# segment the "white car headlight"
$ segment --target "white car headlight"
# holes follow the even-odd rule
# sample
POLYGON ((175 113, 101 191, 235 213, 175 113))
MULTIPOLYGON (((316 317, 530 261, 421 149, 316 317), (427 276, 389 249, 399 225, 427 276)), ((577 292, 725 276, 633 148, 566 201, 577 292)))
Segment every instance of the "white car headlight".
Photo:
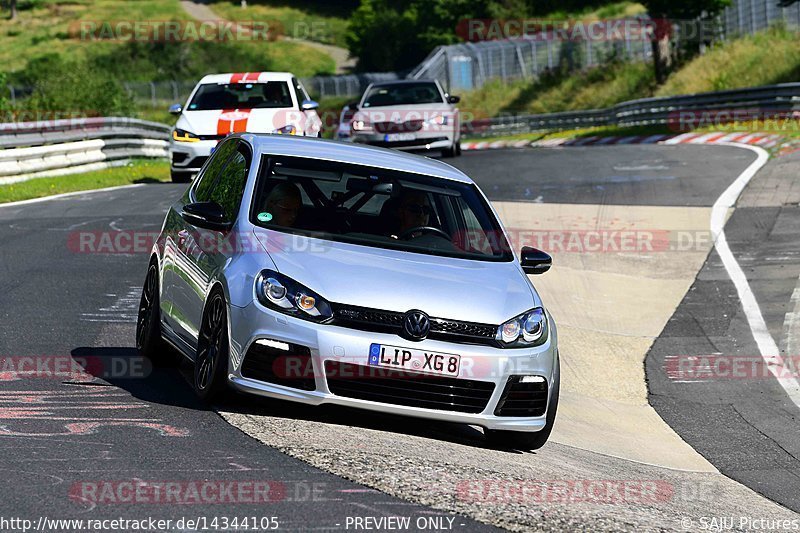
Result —
POLYGON ((544 343, 547 338, 547 318, 543 308, 535 308, 512 319, 504 323, 498 329, 496 337, 503 347, 521 347, 536 346, 544 343))
POLYGON ((354 120, 351 126, 354 131, 361 131, 369 128, 369 124, 363 120, 354 120))
POLYGON ((261 304, 286 314, 313 321, 322 322, 332 317, 332 311, 329 303, 323 298, 306 287, 290 278, 272 270, 263 270, 256 279, 256 295, 261 304))
POLYGON ((274 130, 273 129, 273 134, 295 135, 297 131, 297 128, 293 125, 290 124, 274 130))
POLYGON ((442 126, 448 124, 448 117, 445 115, 437 115, 427 120, 426 122, 432 125, 438 125, 442 126))

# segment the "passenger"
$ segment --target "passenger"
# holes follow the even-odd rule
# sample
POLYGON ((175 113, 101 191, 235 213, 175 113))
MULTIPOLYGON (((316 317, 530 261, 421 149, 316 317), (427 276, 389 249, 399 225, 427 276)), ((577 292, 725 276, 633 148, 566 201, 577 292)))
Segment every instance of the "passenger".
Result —
POLYGON ((264 209, 266 212, 272 215, 272 223, 279 226, 288 227, 294 226, 302 204, 302 197, 299 188, 295 184, 287 182, 281 182, 274 186, 265 200, 264 209))

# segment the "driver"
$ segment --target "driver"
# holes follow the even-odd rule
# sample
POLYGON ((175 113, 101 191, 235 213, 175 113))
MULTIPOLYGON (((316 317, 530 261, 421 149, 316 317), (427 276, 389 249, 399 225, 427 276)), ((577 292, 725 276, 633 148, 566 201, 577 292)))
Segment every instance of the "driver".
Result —
POLYGON ((395 232, 390 236, 397 239, 410 229, 428 226, 430 217, 433 211, 430 205, 428 195, 421 191, 406 189, 400 195, 397 199, 395 232))
POLYGON ((295 223, 302 204, 302 199, 300 191, 296 184, 285 182, 281 182, 274 186, 265 200, 264 209, 273 216, 273 224, 285 227, 293 227, 295 223))

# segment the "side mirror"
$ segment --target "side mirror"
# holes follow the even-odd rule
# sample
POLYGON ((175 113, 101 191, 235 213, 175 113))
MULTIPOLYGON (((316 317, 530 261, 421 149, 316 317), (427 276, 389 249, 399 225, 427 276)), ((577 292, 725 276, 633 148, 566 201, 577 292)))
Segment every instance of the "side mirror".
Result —
POLYGON ((301 102, 300 109, 303 111, 308 111, 317 109, 319 107, 319 103, 313 100, 304 100, 301 102))
POLYGON ((450 95, 447 99, 449 104, 455 104, 460 102, 460 96, 450 95))
POLYGON ((532 247, 523 247, 521 251, 521 256, 520 261, 523 271, 527 274, 543 274, 549 270, 552 264, 552 257, 547 253, 532 247))
POLYGON ((182 112, 182 108, 181 104, 174 104, 169 107, 169 113, 175 115, 180 115, 182 112))
POLYGON ((226 231, 232 227, 232 223, 226 220, 226 218, 223 207, 219 204, 215 202, 198 202, 185 205, 181 214, 184 220, 195 226, 207 229, 219 231, 226 231))

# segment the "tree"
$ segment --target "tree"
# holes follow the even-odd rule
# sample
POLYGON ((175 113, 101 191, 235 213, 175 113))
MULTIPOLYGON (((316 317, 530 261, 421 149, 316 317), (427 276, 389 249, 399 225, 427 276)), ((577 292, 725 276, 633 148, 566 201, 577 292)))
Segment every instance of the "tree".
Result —
POLYGON ((674 60, 672 49, 672 43, 673 25, 679 21, 693 21, 714 16, 730 4, 732 0, 643 0, 642 4, 647 8, 649 15, 655 24, 651 43, 652 47, 655 77, 658 84, 664 83, 673 66, 674 60))
POLYGON ((358 68, 362 71, 384 71, 409 69, 420 63, 436 46, 450 44, 461 41, 455 32, 460 20, 474 18, 517 18, 526 16, 523 0, 361 0, 361 4, 352 14, 348 28, 347 43, 352 56, 358 57, 358 68))
POLYGON ((10 16, 10 20, 15 20, 17 17, 17 0, 9 0, 10 16))

